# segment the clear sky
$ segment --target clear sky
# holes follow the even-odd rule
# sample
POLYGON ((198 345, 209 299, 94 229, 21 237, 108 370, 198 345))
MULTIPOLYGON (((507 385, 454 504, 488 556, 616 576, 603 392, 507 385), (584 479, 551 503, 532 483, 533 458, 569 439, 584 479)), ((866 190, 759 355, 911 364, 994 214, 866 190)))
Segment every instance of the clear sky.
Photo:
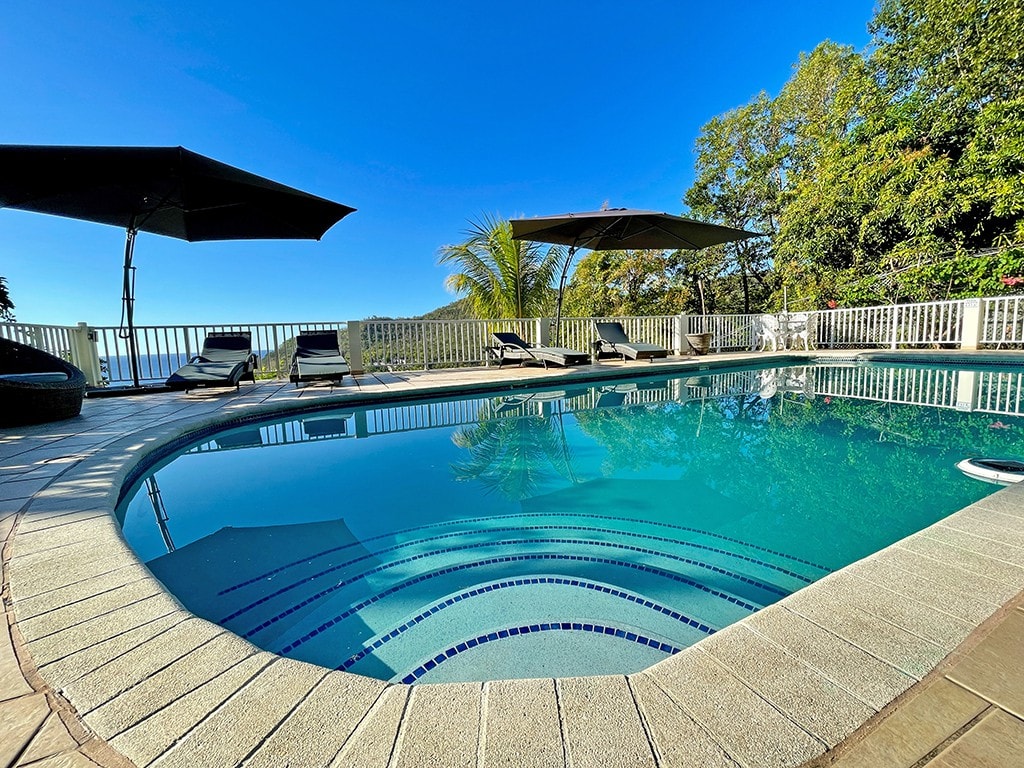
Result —
MULTIPOLYGON (((565 1, 403 0, 332 2, 53 0, 5 4, 0 23, 0 144, 177 145, 356 208, 321 240, 192 243, 141 233, 136 244, 137 324, 318 321, 418 315, 454 300, 443 286, 447 271, 436 264, 439 247, 461 241, 468 220, 490 212, 507 218, 600 209, 601 204, 682 213, 681 197, 693 179, 693 143, 704 122, 764 91, 775 95, 800 55, 826 39, 865 48, 874 0, 565 1)), ((0 208, 0 275, 6 275, 19 322, 112 325, 118 322, 124 233, 113 227, 0 208)))

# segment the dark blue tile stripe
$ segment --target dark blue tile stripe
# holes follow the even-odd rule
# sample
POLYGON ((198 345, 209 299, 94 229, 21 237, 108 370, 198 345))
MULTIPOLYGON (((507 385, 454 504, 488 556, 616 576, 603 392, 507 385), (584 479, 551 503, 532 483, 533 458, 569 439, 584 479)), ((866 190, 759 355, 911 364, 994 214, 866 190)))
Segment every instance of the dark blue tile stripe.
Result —
MULTIPOLYGON (((380 565, 344 580, 303 600, 299 605, 307 605, 312 601, 330 593, 341 587, 375 573, 380 573, 392 568, 433 557, 471 550, 495 547, 511 547, 520 549, 537 544, 554 544, 578 547, 600 547, 632 552, 661 558, 712 571, 784 598, 792 591, 729 570, 716 565, 656 550, 613 542, 560 538, 519 539, 477 542, 429 551, 380 565)), ((307 587, 315 580, 348 567, 355 563, 376 557, 379 553, 371 553, 348 562, 324 569, 262 596, 221 619, 219 623, 224 623, 232 620, 276 597, 298 588, 307 587)))
MULTIPOLYGON (((601 592, 636 604, 663 614, 708 635, 713 634, 717 629, 699 621, 638 595, 584 580, 558 577, 531 577, 498 582, 479 587, 448 598, 425 610, 405 623, 389 632, 382 634, 372 643, 366 646, 335 668, 339 670, 347 670, 363 658, 431 616, 449 607, 477 596, 499 590, 523 586, 550 584, 571 586, 601 592)), ((305 641, 300 639, 276 652, 283 655, 293 650, 305 641)), ((314 636, 324 629, 326 624, 306 636, 314 636)))
MULTIPOLYGON (((555 553, 530 553, 532 554, 511 555, 455 565, 436 571, 424 573, 414 578, 386 589, 352 606, 324 623, 317 631, 321 631, 356 613, 371 604, 414 585, 438 577, 470 569, 501 563, 535 561, 572 561, 623 567, 644 572, 698 589, 712 596, 752 612, 759 610, 762 606, 751 603, 729 594, 724 593, 675 573, 637 563, 578 555, 566 555, 555 553)), ((244 638, 251 637, 312 602, 365 577, 370 574, 360 574, 323 590, 290 607, 243 633, 244 638)), ((316 632, 310 632, 301 641, 309 640, 316 632)))
POLYGON ((460 653, 467 652, 480 645, 515 636, 548 631, 566 631, 589 632, 613 637, 646 646, 669 655, 678 653, 681 649, 659 641, 627 630, 604 625, 574 622, 550 622, 512 627, 495 631, 469 639, 443 651, 419 666, 403 678, 401 682, 405 684, 412 684, 429 671, 460 653))
MULTIPOLYGON (((217 595, 222 595, 261 581, 290 568, 305 565, 311 560, 375 541, 400 535, 456 525, 474 524, 480 522, 529 517, 567 517, 633 523, 638 522, 632 518, 576 513, 524 513, 495 516, 470 518, 453 521, 448 521, 413 527, 378 535, 362 540, 320 551, 300 560, 293 561, 221 590, 217 595)), ((812 567, 826 573, 831 573, 832 569, 794 556, 737 539, 701 529, 654 521, 642 521, 646 525, 657 526, 715 538, 734 543, 812 567)), ((617 529, 594 529, 618 534, 639 536, 712 551, 750 561, 782 572, 809 583, 813 580, 787 570, 779 566, 736 553, 682 540, 634 533, 617 529)), ((400 546, 482 532, 478 530, 464 531, 433 537, 422 538, 403 542, 400 546)), ((536 528, 559 528, 564 526, 539 526, 536 528)), ((397 547, 380 550, 386 552, 397 547)))

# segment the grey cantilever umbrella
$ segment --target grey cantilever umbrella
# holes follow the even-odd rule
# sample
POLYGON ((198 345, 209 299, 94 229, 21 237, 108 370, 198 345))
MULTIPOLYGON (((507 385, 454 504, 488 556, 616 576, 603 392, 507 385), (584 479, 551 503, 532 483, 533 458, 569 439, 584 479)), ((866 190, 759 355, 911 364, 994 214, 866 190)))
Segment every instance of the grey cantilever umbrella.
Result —
POLYGON ((135 235, 141 231, 192 241, 256 239, 320 239, 329 228, 354 209, 261 177, 179 147, 109 147, 0 145, 0 206, 114 225, 126 229, 123 296, 123 336, 127 339, 134 383, 139 386, 138 362, 133 325, 134 302, 133 255, 135 235))
POLYGON ((559 325, 563 295, 569 268, 576 251, 582 248, 593 250, 658 249, 697 250, 714 245, 760 236, 755 232, 702 222, 662 212, 617 208, 591 212, 586 212, 512 220, 513 239, 564 245, 569 245, 569 250, 561 271, 556 310, 556 334, 559 325))

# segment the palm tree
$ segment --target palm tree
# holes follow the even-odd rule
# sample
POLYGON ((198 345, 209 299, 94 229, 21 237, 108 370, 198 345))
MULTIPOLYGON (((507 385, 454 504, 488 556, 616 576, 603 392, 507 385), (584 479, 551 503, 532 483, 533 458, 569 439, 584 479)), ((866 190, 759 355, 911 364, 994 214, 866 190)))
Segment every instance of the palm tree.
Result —
POLYGON ((515 318, 541 316, 551 305, 553 293, 551 285, 562 258, 561 248, 552 247, 545 250, 536 243, 513 240, 510 222, 497 217, 485 216, 464 232, 469 237, 463 244, 444 246, 440 251, 439 264, 454 265, 460 270, 446 279, 446 286, 457 294, 467 294, 475 315, 482 319, 515 318))
POLYGON ((10 298, 9 291, 6 282, 6 278, 0 276, 0 321, 14 321, 14 316, 13 311, 14 305, 10 298))

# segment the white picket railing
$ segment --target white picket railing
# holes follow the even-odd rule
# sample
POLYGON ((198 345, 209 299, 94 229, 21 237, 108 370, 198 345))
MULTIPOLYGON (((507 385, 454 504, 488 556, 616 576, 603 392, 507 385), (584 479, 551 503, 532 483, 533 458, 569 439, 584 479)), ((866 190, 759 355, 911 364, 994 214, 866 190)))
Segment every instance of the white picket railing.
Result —
MULTIPOLYGON (((556 338, 549 318, 498 320, 391 320, 210 324, 137 327, 136 335, 141 381, 160 382, 200 351, 205 336, 212 331, 248 331, 260 360, 259 377, 280 377, 288 375, 294 337, 302 330, 335 330, 343 348, 365 370, 394 370, 479 365, 487 361, 486 348, 492 345, 492 331, 513 331, 530 343, 549 343, 590 353, 596 338, 594 321, 619 321, 630 338, 659 345, 680 354, 689 351, 683 334, 710 334, 714 351, 756 349, 761 315, 736 315, 563 318, 556 338)), ((982 347, 1003 348, 1024 346, 1024 297, 1009 297, 828 310, 813 313, 814 341, 821 348, 982 347), (972 337, 963 338, 967 327, 972 337)), ((117 328, 0 323, 0 337, 29 344, 69 360, 87 371, 92 383, 122 384, 132 380, 126 341, 117 328)))
POLYGON ((514 332, 526 341, 533 343, 539 340, 538 319, 509 319, 505 320, 366 320, 361 323, 362 358, 367 370, 422 369, 433 367, 452 367, 483 364, 486 360, 486 348, 493 345, 492 332, 514 332))
MULTIPOLYGON (((162 381, 200 352, 205 338, 210 332, 243 331, 250 332, 253 350, 259 358, 258 375, 273 377, 287 376, 289 370, 292 348, 288 343, 302 330, 332 330, 345 332, 346 322, 309 322, 277 324, 213 324, 166 326, 140 326, 135 328, 139 361, 139 375, 142 382, 162 381)), ((132 378, 127 341, 116 327, 95 327, 96 348, 110 383, 130 382, 132 378)))
POLYGON ((736 315, 701 315, 689 316, 687 334, 711 333, 712 338, 712 348, 717 351, 746 350, 753 350, 758 342, 759 314, 740 314, 736 315))
POLYGON ((38 325, 19 323, 0 323, 0 338, 16 342, 36 348, 58 357, 69 360, 77 365, 76 361, 72 359, 72 350, 73 346, 70 335, 75 329, 66 326, 38 325))
POLYGON ((598 338, 595 328, 595 322, 617 322, 621 324, 626 335, 631 339, 642 340, 646 343, 656 344, 670 350, 675 348, 675 332, 677 320, 676 316, 655 316, 635 317, 618 316, 614 317, 593 317, 579 318, 575 317, 561 318, 557 346, 587 352, 592 351, 594 343, 598 338))
POLYGON ((1007 296, 983 300, 982 325, 982 341, 985 345, 997 348, 1010 347, 1018 347, 1024 344, 1024 296, 1007 296))
POLYGON ((962 338, 964 300, 828 310, 817 312, 817 345, 825 347, 835 348, 858 347, 888 347, 894 349, 903 346, 959 345, 962 338))

